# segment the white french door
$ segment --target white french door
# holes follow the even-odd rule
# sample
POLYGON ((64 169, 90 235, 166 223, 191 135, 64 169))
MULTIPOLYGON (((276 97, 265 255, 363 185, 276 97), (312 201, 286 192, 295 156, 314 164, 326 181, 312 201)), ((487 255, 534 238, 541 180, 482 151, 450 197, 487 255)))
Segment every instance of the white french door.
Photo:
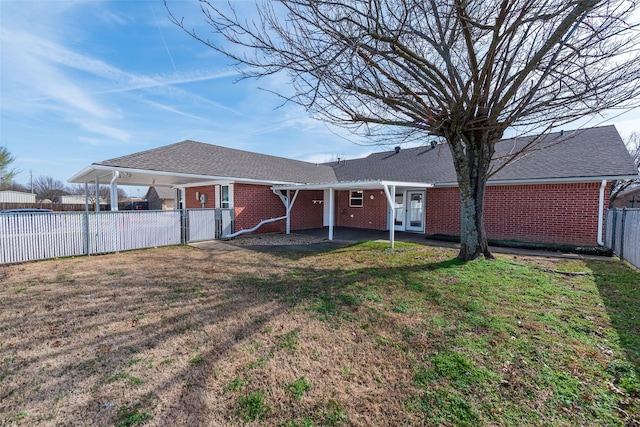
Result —
POLYGON ((406 231, 416 231, 420 232, 424 231, 424 219, 425 215, 424 210, 425 191, 407 191, 406 195, 407 204, 405 226, 406 231))
POLYGON ((425 215, 424 211, 425 195, 425 191, 419 191, 407 190, 409 191, 397 192, 395 195, 394 218, 394 229, 398 231, 407 231, 424 232, 424 227, 425 215))

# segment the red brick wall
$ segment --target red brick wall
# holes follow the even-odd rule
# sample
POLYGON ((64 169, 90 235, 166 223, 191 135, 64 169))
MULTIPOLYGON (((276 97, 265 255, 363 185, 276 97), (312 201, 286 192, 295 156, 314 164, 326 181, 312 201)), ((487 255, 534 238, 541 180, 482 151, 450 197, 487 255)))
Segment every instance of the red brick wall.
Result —
MULTIPOLYGON (((274 194, 269 185, 234 184, 233 189, 233 198, 235 214, 235 231, 239 231, 245 229, 253 228, 262 220, 284 216, 286 213, 284 205, 278 196, 274 194)), ((283 232, 286 228, 286 219, 266 224, 259 228, 255 233, 283 232)))
MULTIPOLYGON (((262 220, 284 216, 286 213, 284 205, 278 196, 273 193, 268 185, 233 184, 233 196, 235 219, 235 231, 252 228, 262 220)), ((292 210, 291 225, 291 230, 299 230, 323 227, 323 204, 314 201, 323 200, 323 190, 318 191, 300 191, 292 210)), ((207 186, 186 188, 185 196, 186 200, 186 207, 190 209, 203 207, 196 197, 196 192, 207 195, 207 201, 204 208, 215 208, 215 185, 207 186)), ((263 225, 254 233, 282 232, 286 231, 286 219, 263 225)))
POLYGON ((363 207, 349 207, 349 191, 335 191, 335 225, 340 227, 361 228, 381 230, 388 230, 387 217, 387 202, 385 194, 382 190, 365 190, 363 196, 363 207))
MULTIPOLYGON (((319 203, 319 201, 323 201, 323 190, 314 190, 312 191, 300 191, 297 197, 291 213, 291 230, 302 230, 306 229, 319 228, 323 227, 323 213, 324 207, 323 203, 319 203)), ((291 194, 292 198, 294 193, 292 190, 291 194)))
POLYGON ((204 208, 215 208, 215 186, 211 186, 191 187, 185 189, 185 204, 187 209, 201 208, 203 207, 199 200, 196 199, 196 192, 199 192, 201 194, 206 194, 207 201, 206 202, 204 208))
MULTIPOLYGON (((589 183, 496 186, 488 186, 485 201, 485 227, 489 239, 558 244, 597 246, 597 238, 599 190, 600 182, 589 183)), ((427 221, 426 234, 460 235, 459 195, 458 188, 436 188, 427 190, 427 221)), ((605 196, 605 210, 608 206, 608 198, 605 196)), ((605 194, 609 192, 608 185, 605 194)))

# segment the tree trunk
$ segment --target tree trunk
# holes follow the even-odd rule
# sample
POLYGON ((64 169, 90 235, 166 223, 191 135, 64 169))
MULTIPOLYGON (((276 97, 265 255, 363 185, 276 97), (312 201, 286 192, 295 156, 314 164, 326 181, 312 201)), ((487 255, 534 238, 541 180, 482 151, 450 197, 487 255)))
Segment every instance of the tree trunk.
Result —
POLYGON ((488 258, 493 258, 488 247, 483 215, 485 191, 491 159, 494 152, 494 145, 489 143, 487 134, 479 133, 449 140, 449 144, 452 149, 457 174, 460 196, 460 241, 461 245, 458 258, 464 261, 473 260, 481 256, 488 258))

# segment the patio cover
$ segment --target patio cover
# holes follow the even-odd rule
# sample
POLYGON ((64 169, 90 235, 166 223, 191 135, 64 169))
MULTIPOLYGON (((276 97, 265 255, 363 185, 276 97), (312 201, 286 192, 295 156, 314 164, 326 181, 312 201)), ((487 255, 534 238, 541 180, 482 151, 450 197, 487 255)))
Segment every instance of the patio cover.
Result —
MULTIPOLYGON (((334 192, 337 190, 361 190, 382 189, 386 195, 391 217, 393 217, 393 208, 395 204, 395 196, 396 188, 400 187, 409 188, 429 188, 434 187, 434 183, 426 183, 395 181, 377 180, 365 180, 363 181, 337 182, 332 183, 312 184, 293 184, 275 185, 271 187, 275 194, 280 195, 287 210, 287 225, 290 221, 290 213, 296 198, 298 190, 329 190, 329 206, 328 210, 329 214, 329 240, 333 240, 334 234, 334 192), (293 189, 296 192, 292 200, 289 194, 293 189), (282 196, 284 190, 287 192, 287 196, 282 196)), ((389 230, 389 239, 391 248, 394 248, 394 228, 390 223, 389 230)), ((287 233, 289 233, 289 226, 287 226, 287 233)))

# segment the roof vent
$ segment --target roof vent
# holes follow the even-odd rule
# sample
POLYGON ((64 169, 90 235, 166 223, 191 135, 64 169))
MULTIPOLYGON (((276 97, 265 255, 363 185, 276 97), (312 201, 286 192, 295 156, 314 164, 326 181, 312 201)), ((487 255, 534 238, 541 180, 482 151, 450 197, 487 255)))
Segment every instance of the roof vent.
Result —
POLYGON ((430 143, 432 149, 436 147, 437 143, 435 140, 432 140, 430 143))
POLYGON ((398 154, 400 152, 401 148, 400 146, 396 146, 395 149, 395 153, 398 154))
POLYGON ((560 136, 563 137, 564 135, 564 130, 560 130, 560 136))

